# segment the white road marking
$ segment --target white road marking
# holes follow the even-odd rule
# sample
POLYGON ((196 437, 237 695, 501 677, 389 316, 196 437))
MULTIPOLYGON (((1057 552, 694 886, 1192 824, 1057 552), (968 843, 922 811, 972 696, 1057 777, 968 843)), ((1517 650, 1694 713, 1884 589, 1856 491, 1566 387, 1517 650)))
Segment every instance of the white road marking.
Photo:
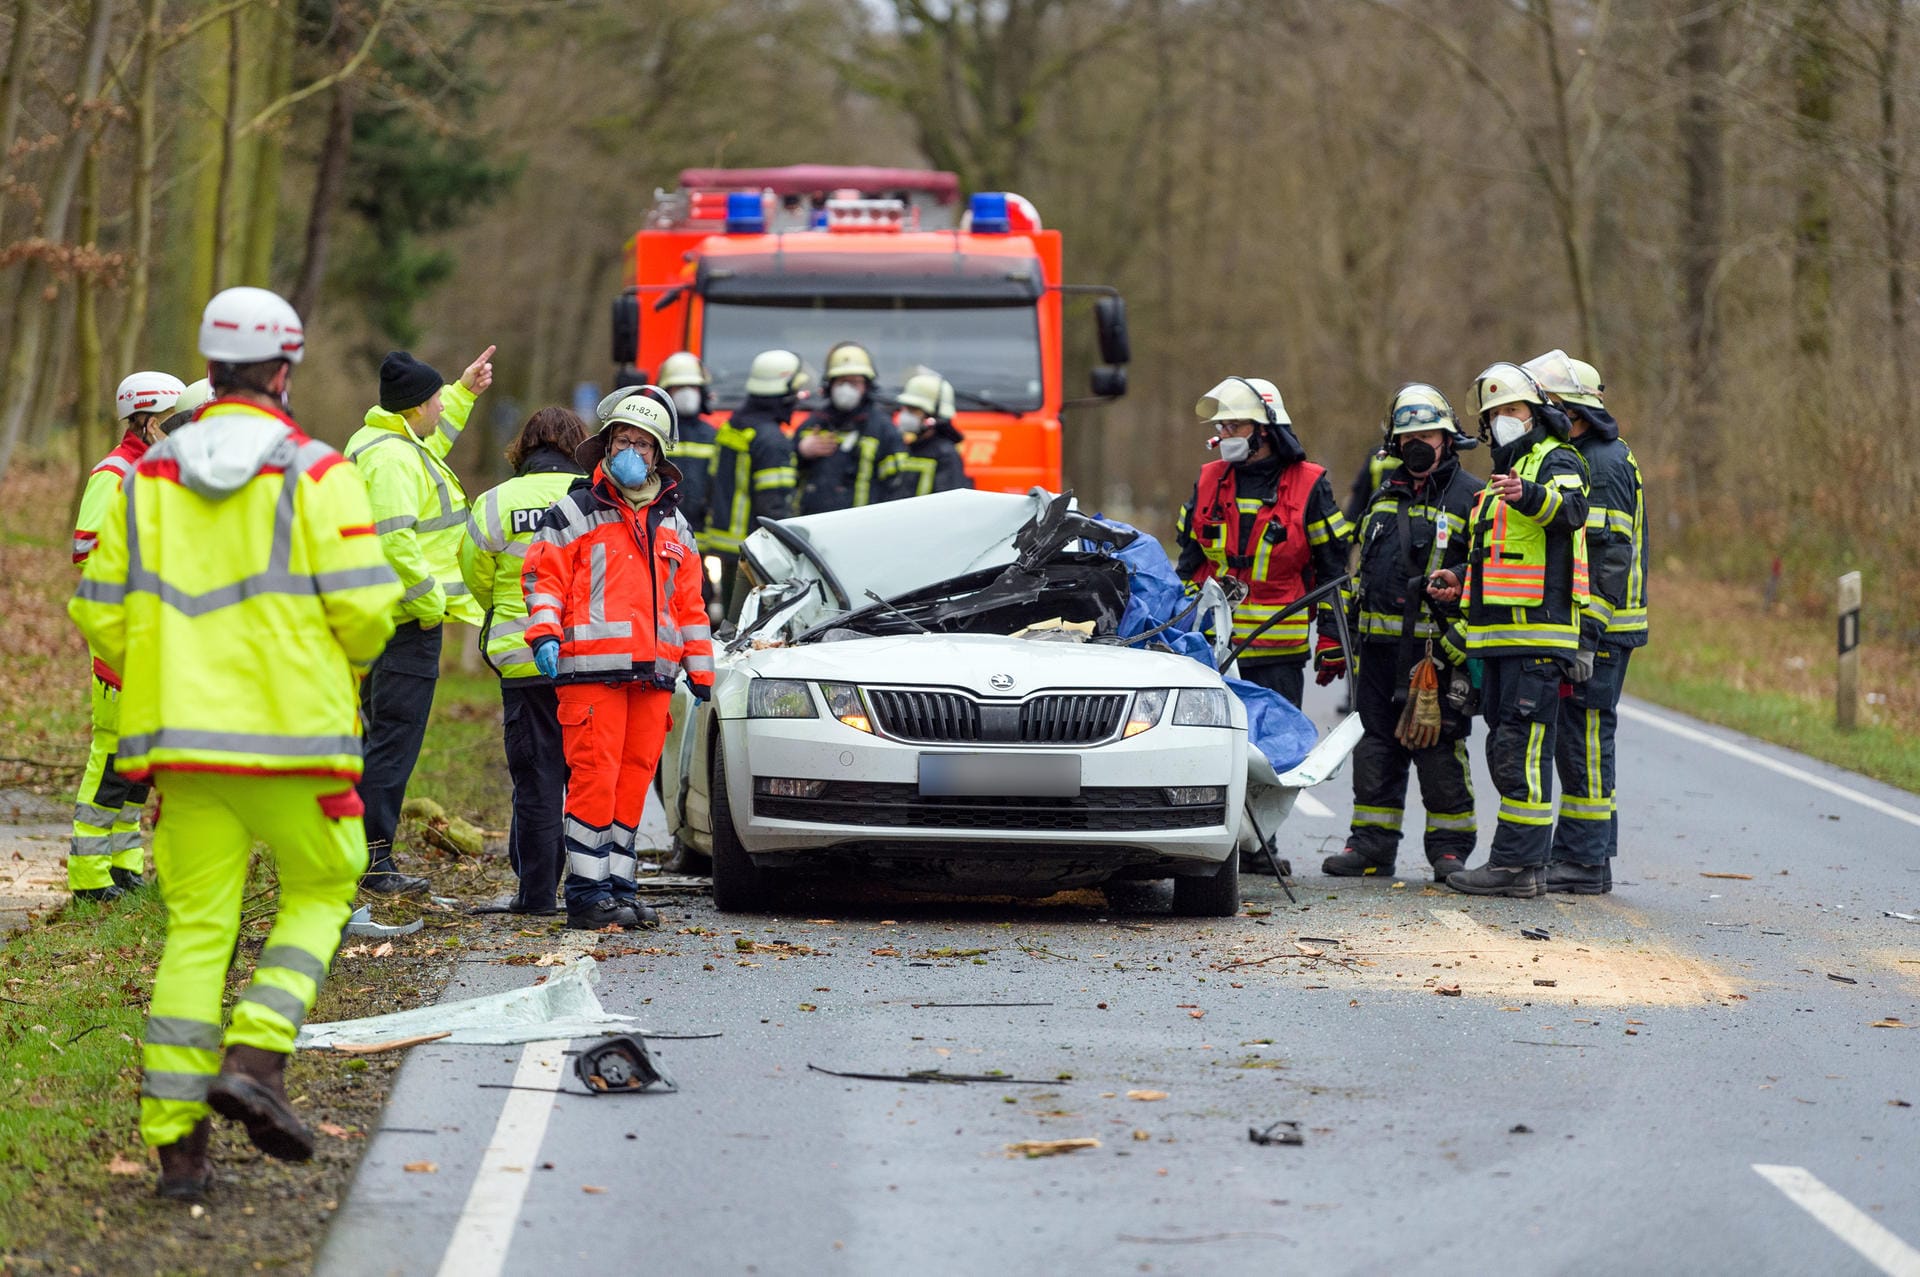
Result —
POLYGON ((1335 814, 1332 809, 1309 793, 1301 792, 1295 797, 1294 810, 1299 814, 1314 818, 1332 818, 1335 814))
POLYGON ((1623 702, 1617 710, 1620 717, 1657 727, 1673 734, 1851 801, 1876 812, 1920 827, 1920 815, 1757 752, 1623 702))
POLYGON ((1803 1167, 1783 1165, 1753 1164, 1752 1168, 1888 1277, 1920 1277, 1920 1250, 1915 1249, 1823 1183, 1803 1167))
POLYGON ((565 1039, 528 1042, 513 1077, 513 1086, 538 1089, 509 1091, 494 1131, 438 1271, 440 1277, 497 1277, 503 1267, 554 1105, 551 1093, 559 1090, 565 1039))

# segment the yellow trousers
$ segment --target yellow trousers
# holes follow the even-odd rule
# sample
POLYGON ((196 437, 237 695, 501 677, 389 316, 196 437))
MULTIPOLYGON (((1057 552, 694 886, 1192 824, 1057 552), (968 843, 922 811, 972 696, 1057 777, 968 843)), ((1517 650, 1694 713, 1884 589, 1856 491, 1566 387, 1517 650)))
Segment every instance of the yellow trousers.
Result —
POLYGON ((185 1136, 208 1111, 206 1096, 226 1045, 240 1044, 291 1054, 295 1035, 312 1006, 340 940, 367 857, 359 801, 348 782, 304 777, 264 777, 161 771, 155 781, 162 797, 153 850, 169 926, 166 944, 156 973, 144 1049, 140 1132, 148 1145, 170 1144, 185 1136), (279 880, 279 909, 249 985, 239 996, 224 1036, 221 1029, 223 992, 238 933, 251 847, 257 838, 271 848, 279 880))
POLYGON ((140 824, 149 786, 128 781, 114 768, 118 741, 118 691, 95 674, 92 679, 92 735, 88 761, 77 795, 68 863, 69 889, 75 891, 105 888, 112 884, 111 869, 118 868, 140 874, 145 869, 140 824))

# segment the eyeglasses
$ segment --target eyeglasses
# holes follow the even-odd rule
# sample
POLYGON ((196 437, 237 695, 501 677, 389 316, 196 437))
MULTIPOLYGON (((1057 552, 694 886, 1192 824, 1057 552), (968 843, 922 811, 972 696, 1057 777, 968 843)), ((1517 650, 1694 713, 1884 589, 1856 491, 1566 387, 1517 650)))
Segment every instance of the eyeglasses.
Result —
POLYGON ((1243 434, 1249 434, 1257 431, 1261 423, 1248 420, 1226 420, 1211 423, 1220 434, 1237 436, 1243 434))
POLYGON ((1437 425, 1451 419, 1444 411, 1432 405, 1423 403, 1414 403, 1396 407, 1391 413, 1391 427, 1396 431, 1417 427, 1428 427, 1437 425))

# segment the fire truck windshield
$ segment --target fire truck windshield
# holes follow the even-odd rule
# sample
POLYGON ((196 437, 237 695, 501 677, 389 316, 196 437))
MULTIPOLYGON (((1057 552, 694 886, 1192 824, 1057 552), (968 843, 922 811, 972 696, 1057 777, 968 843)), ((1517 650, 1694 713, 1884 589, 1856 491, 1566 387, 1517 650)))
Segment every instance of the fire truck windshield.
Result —
POLYGON ((1038 410, 1044 403, 1037 308, 1032 304, 955 304, 950 301, 870 297, 823 297, 762 302, 706 300, 701 353, 713 378, 714 402, 729 409, 742 401, 747 370, 755 355, 770 349, 790 349, 801 355, 817 380, 828 347, 844 340, 865 345, 875 360, 882 394, 895 394, 919 366, 931 368, 953 383, 963 410, 980 408, 982 399, 1020 411, 1038 410))

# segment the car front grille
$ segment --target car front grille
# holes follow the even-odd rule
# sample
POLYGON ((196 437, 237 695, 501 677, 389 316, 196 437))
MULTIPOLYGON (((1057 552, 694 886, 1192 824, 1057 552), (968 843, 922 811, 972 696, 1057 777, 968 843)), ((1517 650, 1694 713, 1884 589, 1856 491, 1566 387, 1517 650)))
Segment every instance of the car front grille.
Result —
POLYGON ((864 691, 881 733, 904 741, 939 744, 1020 744, 1081 745, 1105 741, 1118 731, 1127 707, 1127 692, 1074 692, 1041 694, 1019 703, 984 703, 961 692, 871 688, 864 691))
POLYGON ((995 830, 1030 832, 1128 832, 1202 828, 1225 823, 1225 804, 1177 806, 1167 803, 1165 790, 1157 787, 1093 787, 1072 798, 1024 797, 922 796, 915 784, 833 781, 819 798, 789 798, 755 794, 754 811, 761 818, 856 826, 939 829, 950 831, 995 830))

